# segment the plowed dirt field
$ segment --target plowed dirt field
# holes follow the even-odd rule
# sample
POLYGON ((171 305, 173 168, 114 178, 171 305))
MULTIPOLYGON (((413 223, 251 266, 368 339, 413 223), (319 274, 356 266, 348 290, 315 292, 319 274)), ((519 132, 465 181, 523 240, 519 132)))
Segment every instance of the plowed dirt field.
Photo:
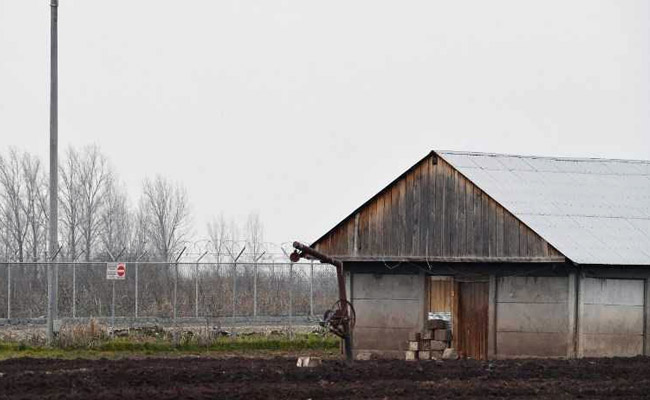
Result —
POLYGON ((150 358, 127 360, 83 360, 13 359, 0 362, 0 398, 111 398, 159 400, 177 398, 201 399, 206 398, 241 399, 293 398, 298 399, 343 399, 356 398, 379 399, 449 398, 637 398, 650 397, 650 358, 559 360, 532 360, 481 362, 468 360, 439 362, 371 361, 358 361, 350 365, 338 360, 324 360, 321 368, 297 368, 295 358, 239 358, 150 358))

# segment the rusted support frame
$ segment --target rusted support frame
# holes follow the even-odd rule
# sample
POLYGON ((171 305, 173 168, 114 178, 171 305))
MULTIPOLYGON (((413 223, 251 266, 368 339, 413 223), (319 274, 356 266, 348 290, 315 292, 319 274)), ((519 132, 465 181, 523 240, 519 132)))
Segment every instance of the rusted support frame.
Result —
POLYGON ((339 298, 342 300, 347 301, 345 286, 345 281, 343 273, 343 263, 339 260, 335 259, 299 242, 295 241, 292 246, 296 249, 290 256, 291 262, 296 262, 300 260, 300 258, 316 259, 323 263, 334 265, 337 270, 337 277, 339 294, 339 298))

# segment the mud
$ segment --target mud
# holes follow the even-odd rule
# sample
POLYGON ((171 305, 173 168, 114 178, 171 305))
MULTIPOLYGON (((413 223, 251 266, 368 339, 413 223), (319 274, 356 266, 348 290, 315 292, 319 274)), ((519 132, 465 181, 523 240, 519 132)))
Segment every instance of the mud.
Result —
POLYGON ((559 360, 531 360, 480 362, 470 360, 417 362, 372 360, 355 362, 351 366, 340 360, 324 360, 322 366, 314 369, 297 368, 295 358, 280 357, 269 359, 239 358, 152 358, 128 360, 72 360, 14 359, 0 362, 0 398, 91 398, 106 399, 110 398, 158 400, 176 398, 202 399, 207 398, 242 399, 290 398, 307 399, 344 399, 353 398, 376 399, 451 398, 639 398, 650 396, 650 358, 559 360))

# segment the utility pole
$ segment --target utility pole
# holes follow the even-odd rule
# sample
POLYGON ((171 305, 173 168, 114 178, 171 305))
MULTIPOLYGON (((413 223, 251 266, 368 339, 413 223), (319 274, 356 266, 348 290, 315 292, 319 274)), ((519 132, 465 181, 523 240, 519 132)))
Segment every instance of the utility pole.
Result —
MULTIPOLYGON (((49 223, 49 254, 56 254, 58 246, 58 158, 58 47, 58 0, 50 0, 51 20, 51 45, 50 70, 51 74, 50 81, 50 161, 49 204, 50 208, 49 223)), ((47 267, 48 295, 47 320, 47 343, 49 346, 53 345, 54 339, 54 319, 56 318, 57 294, 57 289, 55 286, 58 269, 52 262, 47 267)))

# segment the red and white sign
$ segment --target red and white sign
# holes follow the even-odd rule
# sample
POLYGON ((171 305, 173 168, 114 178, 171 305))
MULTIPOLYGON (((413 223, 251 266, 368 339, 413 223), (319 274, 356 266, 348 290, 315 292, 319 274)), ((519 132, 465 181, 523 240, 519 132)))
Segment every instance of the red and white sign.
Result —
POLYGON ((126 272, 126 268, 124 263, 119 263, 117 266, 116 272, 118 277, 123 278, 125 277, 126 272))
POLYGON ((118 262, 110 262, 112 263, 107 263, 107 267, 106 278, 108 280, 124 280, 126 276, 126 264, 118 262))

